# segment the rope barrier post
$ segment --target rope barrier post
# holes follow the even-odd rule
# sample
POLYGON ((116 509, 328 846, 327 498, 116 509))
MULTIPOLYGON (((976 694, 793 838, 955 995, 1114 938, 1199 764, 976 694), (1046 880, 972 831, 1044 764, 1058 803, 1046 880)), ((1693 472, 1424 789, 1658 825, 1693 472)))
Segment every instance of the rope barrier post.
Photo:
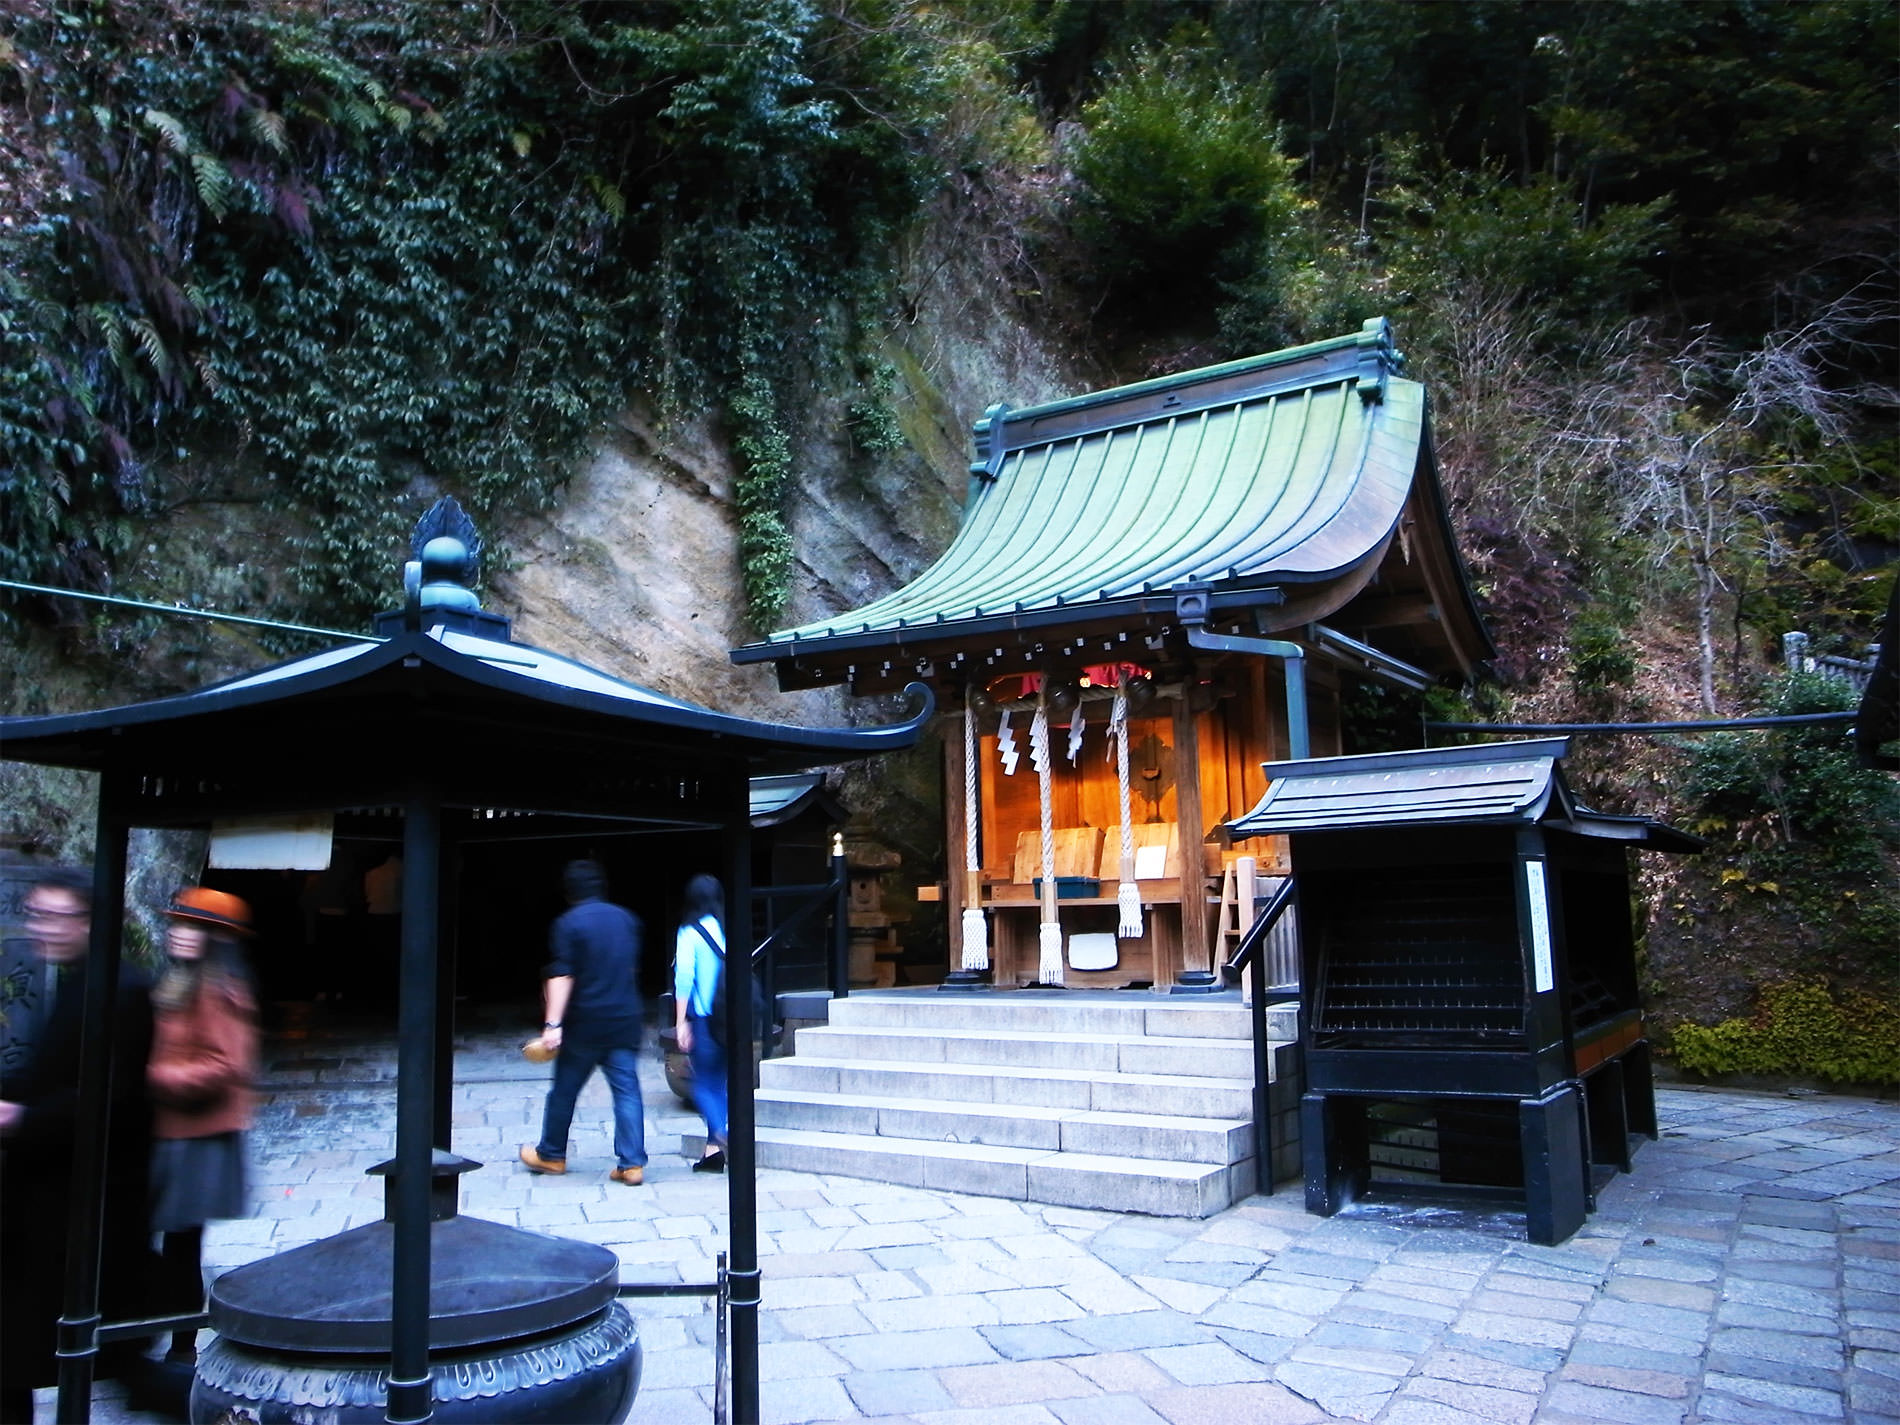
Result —
POLYGON ((728 1417, 727 1388, 728 1324, 730 1300, 727 1253, 721 1251, 717 1256, 717 1288, 715 1334, 714 1425, 724 1425, 728 1417))

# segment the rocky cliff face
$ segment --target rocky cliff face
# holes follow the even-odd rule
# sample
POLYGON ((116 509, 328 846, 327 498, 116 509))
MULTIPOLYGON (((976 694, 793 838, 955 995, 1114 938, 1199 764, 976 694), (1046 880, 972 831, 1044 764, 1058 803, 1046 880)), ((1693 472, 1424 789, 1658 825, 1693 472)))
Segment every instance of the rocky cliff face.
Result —
MULTIPOLYGON (((733 493, 735 469, 722 432, 702 424, 665 424, 638 406, 618 415, 547 512, 521 515, 483 533, 511 555, 486 571, 485 605, 514 619, 515 636, 672 695, 732 713, 807 726, 890 721, 901 713, 895 699, 854 700, 836 691, 781 694, 769 669, 733 666, 728 650, 760 636, 744 615, 733 493)), ((914 319, 887 339, 883 357, 898 374, 890 401, 907 448, 874 456, 853 449, 846 419, 854 390, 820 392, 806 409, 787 514, 797 553, 787 625, 858 606, 914 577, 943 550, 958 526, 967 478, 970 425, 992 401, 1031 404, 1088 388, 1075 363, 1003 303, 985 298, 998 284, 969 269, 965 254, 925 240, 906 286, 914 319)), ((134 701, 207 684, 306 649, 302 639, 274 653, 241 627, 149 618, 85 639, 86 607, 72 606, 73 628, 29 629, 1 679, 9 712, 67 711, 134 701)), ((138 584, 182 591, 177 596, 229 612, 269 615, 269 551, 282 540, 284 512, 268 499, 181 507, 156 517, 141 532, 138 584)), ((939 874, 938 749, 927 745, 909 756, 837 773, 846 806, 904 856, 907 883, 939 874)), ((42 859, 86 859, 94 814, 92 778, 0 763, 0 840, 42 859)), ((203 838, 171 834, 135 848, 134 859, 158 888, 197 873, 203 838)), ((403 532, 435 495, 419 490, 414 508, 391 509, 391 525, 403 532)))
MULTIPOLYGON (((517 636, 670 694, 731 712, 806 725, 882 720, 886 711, 835 692, 779 693, 770 670, 731 665, 727 651, 768 631, 750 627, 743 606, 733 494, 735 470, 721 432, 704 426, 663 425, 647 410, 622 413, 552 509, 497 530, 513 554, 513 566, 490 574, 488 606, 515 618, 517 636)), ((853 450, 845 415, 853 391, 821 393, 806 412, 787 515, 796 553, 787 626, 859 606, 915 577, 954 537, 965 492, 971 423, 996 399, 1027 405, 1085 389, 1058 352, 1035 338, 1016 315, 993 306, 974 310, 955 274, 940 272, 927 286, 944 300, 887 341, 884 355, 899 376, 891 404, 908 445, 902 452, 872 456, 853 450)))
MULTIPOLYGON (((732 665, 728 650, 761 636, 744 615, 733 492, 736 472, 721 432, 703 426, 663 425, 647 410, 622 413, 549 512, 517 519, 496 532, 512 551, 511 565, 489 574, 487 606, 515 619, 515 636, 672 695, 730 712, 803 726, 886 722, 902 714, 897 699, 853 699, 838 690, 780 693, 770 669, 732 665)), ((969 296, 983 286, 940 256, 917 285, 917 320, 888 338, 882 356, 899 375, 891 403, 907 448, 875 456, 853 449, 846 415, 853 391, 821 393, 806 412, 787 515, 796 553, 787 626, 860 606, 913 578, 941 553, 958 527, 967 480, 971 425, 994 400, 1021 406, 1076 393, 1090 385, 1051 343, 1037 338, 1016 313, 969 296)), ((941 875, 940 750, 930 742, 911 754, 837 772, 838 789, 854 820, 902 855, 905 869, 891 890, 903 910, 911 884, 941 875)))

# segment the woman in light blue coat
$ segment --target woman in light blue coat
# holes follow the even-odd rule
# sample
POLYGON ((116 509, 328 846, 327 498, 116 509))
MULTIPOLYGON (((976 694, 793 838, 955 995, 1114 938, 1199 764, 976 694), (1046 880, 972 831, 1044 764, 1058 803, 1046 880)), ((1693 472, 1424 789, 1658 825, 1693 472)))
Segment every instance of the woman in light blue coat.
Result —
POLYGON ((682 918, 676 941, 674 976, 677 1041, 692 1063, 694 1100, 705 1121, 707 1133, 704 1155, 694 1166, 694 1171, 717 1172, 724 1170, 727 1135, 728 1084, 724 1049, 711 1030, 709 1021, 720 976, 724 973, 725 937, 720 917, 725 898, 718 879, 703 873, 692 878, 685 888, 682 918))

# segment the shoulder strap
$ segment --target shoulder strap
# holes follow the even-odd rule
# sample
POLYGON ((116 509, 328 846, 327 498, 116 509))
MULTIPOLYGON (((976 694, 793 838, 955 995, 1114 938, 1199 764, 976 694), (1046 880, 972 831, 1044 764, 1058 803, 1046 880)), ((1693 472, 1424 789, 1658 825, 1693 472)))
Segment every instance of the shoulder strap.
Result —
POLYGON ((715 955, 723 963, 725 956, 724 952, 705 927, 702 921, 695 920, 692 928, 704 939, 715 955))

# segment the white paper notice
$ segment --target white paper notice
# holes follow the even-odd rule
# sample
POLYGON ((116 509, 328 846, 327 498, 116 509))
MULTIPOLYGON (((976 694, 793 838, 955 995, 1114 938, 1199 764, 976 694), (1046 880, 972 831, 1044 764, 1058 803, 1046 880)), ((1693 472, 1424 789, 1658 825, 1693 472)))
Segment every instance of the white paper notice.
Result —
POLYGON ((1527 887, 1531 929, 1535 993, 1549 992, 1554 986, 1548 895, 1545 873, 1545 863, 1541 860, 1529 860, 1524 863, 1527 887))
POLYGON ((333 814, 326 812, 238 819, 213 819, 208 862, 213 869, 290 869, 321 870, 329 868, 332 852, 333 814))
POLYGON ((1165 874, 1167 851, 1166 844, 1135 847, 1134 867, 1136 879, 1162 879, 1165 874))

